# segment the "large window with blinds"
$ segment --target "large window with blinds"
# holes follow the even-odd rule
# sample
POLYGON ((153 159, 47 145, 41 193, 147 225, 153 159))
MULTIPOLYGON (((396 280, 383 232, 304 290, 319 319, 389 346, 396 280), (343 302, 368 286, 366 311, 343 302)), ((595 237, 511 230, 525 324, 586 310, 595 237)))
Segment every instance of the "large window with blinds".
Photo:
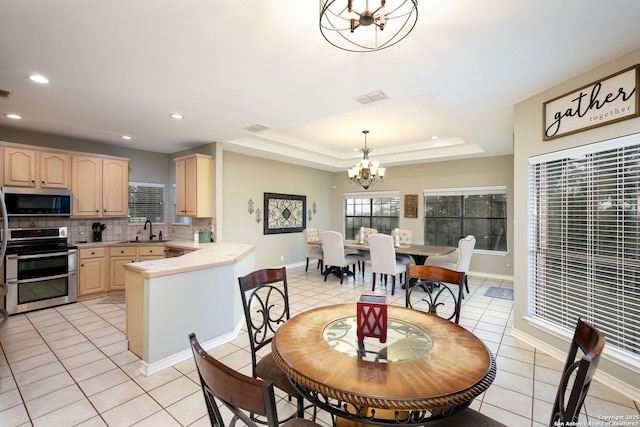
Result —
POLYGON ((399 192, 395 191, 384 191, 382 192, 352 193, 344 193, 345 231, 345 239, 350 240, 356 240, 361 227, 370 228, 375 228, 379 233, 390 234, 393 229, 398 227, 400 211, 400 199, 399 192))
POLYGON ((129 224, 144 224, 148 218, 153 223, 164 223, 164 184, 133 182, 129 182, 128 191, 128 208, 129 224))
POLYGON ((483 187, 424 189, 424 220, 425 244, 432 245, 456 247, 460 239, 468 235, 473 235, 476 239, 475 250, 481 250, 501 252, 507 252, 506 218, 507 210, 506 186, 488 186, 483 187))
POLYGON ((640 231, 640 135, 635 135, 532 158, 529 162, 529 240, 528 267, 529 317, 540 319, 569 332, 574 329, 578 316, 590 321, 607 335, 607 346, 636 359, 640 359, 640 231))

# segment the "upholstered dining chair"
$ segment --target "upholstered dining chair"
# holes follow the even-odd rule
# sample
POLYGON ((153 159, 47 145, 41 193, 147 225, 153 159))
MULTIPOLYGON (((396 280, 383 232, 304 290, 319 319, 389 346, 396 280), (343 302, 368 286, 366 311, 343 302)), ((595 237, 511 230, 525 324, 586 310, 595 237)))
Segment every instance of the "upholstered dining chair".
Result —
POLYGON ((190 333, 189 338, 210 421, 212 426, 225 427, 225 423, 217 403, 223 404, 233 415, 228 425, 233 426, 239 421, 246 426, 255 427, 265 424, 269 427, 315 427, 319 425, 303 418, 293 418, 281 424, 279 423, 277 413, 274 388, 272 381, 253 378, 245 375, 229 367, 213 357, 202 348, 194 333, 190 333), (261 416, 260 421, 256 421, 255 415, 261 416))
POLYGON ((341 233, 333 231, 326 231, 321 233, 321 238, 324 257, 324 263, 325 271, 323 272, 325 283, 328 275, 334 272, 340 277, 340 283, 342 284, 344 279, 344 275, 349 273, 349 266, 353 264, 353 273, 355 277, 355 266, 358 261, 356 257, 350 254, 345 256, 344 241, 341 233))
POLYGON ((428 265, 407 265, 405 281, 410 284, 413 278, 416 283, 412 286, 406 285, 406 307, 422 310, 458 323, 460 316, 465 273, 452 270, 441 267, 428 265))
MULTIPOLYGON (((363 278, 365 274, 365 268, 366 262, 371 259, 369 251, 361 251, 359 250, 348 254, 357 258, 359 268, 363 278)), ((369 245, 369 237, 378 233, 378 230, 374 228, 368 228, 364 227, 361 231, 362 236, 358 235, 358 241, 363 243, 365 245, 369 245)))
POLYGON ((304 242, 305 246, 306 260, 306 264, 305 271, 309 270, 308 269, 310 259, 318 259, 317 268, 319 268, 322 273, 323 269, 323 253, 321 244, 312 244, 308 242, 320 242, 320 231, 316 228, 306 228, 303 232, 304 242))
POLYGON ((302 418, 304 410, 303 398, 295 389, 285 374, 277 365, 270 351, 265 354, 258 360, 258 354, 264 348, 269 349, 276 331, 279 325, 290 319, 289 298, 286 271, 286 267, 257 270, 246 275, 238 278, 246 325, 250 344, 252 363, 252 377, 272 381, 275 387, 285 392, 290 396, 297 399, 297 416, 302 418))
POLYGON ((400 276, 400 282, 406 270, 406 265, 396 259, 396 255, 393 238, 389 235, 383 234, 374 234, 369 237, 369 246, 371 257, 371 266, 373 274, 373 281, 372 292, 375 291, 376 281, 376 275, 380 273, 381 281, 384 276, 386 286, 388 275, 392 275, 392 290, 391 295, 395 294, 396 276, 400 276))
POLYGON ((599 360, 605 344, 605 335, 582 319, 578 319, 565 364, 553 407, 550 426, 565 425, 579 425, 578 420, 582 406, 589 390, 593 376, 598 368, 599 360))
MULTIPOLYGON (((403 244, 412 244, 412 231, 407 229, 402 229, 396 228, 391 231, 391 236, 393 239, 394 243, 403 244)), ((396 256, 397 260, 406 265, 411 263, 411 259, 410 255, 398 254, 396 256)))
MULTIPOLYGON (((456 263, 436 263, 437 266, 465 273, 465 282, 464 284, 466 292, 469 293, 468 281, 467 276, 469 271, 470 263, 475 245, 477 239, 472 235, 468 235, 458 241, 458 259, 456 263)), ((464 299, 464 294, 462 296, 464 299)))

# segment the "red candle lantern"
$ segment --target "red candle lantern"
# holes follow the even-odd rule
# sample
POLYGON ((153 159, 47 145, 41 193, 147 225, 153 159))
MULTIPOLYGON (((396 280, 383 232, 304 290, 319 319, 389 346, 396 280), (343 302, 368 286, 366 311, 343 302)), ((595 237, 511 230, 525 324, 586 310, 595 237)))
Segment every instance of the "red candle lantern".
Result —
POLYGON ((387 296, 368 294, 362 294, 357 303, 357 334, 358 340, 362 341, 366 337, 372 337, 379 338, 381 343, 385 343, 387 338, 387 296))

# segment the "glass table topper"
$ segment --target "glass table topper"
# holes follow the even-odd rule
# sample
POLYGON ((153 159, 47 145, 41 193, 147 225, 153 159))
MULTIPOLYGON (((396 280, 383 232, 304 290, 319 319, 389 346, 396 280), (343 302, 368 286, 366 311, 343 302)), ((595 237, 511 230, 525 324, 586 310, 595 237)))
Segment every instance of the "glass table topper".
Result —
POLYGON ((323 331, 323 338, 326 343, 335 350, 348 356, 372 362, 382 363, 407 361, 417 359, 432 349, 432 340, 427 332, 407 322, 389 317, 387 325, 387 339, 385 343, 381 343, 379 339, 367 337, 358 341, 356 316, 338 319, 328 324, 323 331))

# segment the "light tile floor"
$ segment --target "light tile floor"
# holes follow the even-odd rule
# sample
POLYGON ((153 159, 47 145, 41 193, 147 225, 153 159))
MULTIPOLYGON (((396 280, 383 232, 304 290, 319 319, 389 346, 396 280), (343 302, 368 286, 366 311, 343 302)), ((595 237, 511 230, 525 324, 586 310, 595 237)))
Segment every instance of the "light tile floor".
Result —
MULTIPOLYGON (((205 426, 209 423, 193 360, 188 360, 149 377, 141 376, 139 359, 127 350, 125 338, 125 306, 121 304, 99 304, 101 298, 74 304, 13 316, 0 333, 0 426, 205 426)), ((513 283, 472 276, 469 281, 471 292, 465 299, 460 323, 483 340, 496 356, 498 371, 494 384, 473 402, 472 407, 510 426, 538 426, 547 425, 562 367, 562 363, 510 336, 513 301, 487 297, 483 295, 490 286, 513 288, 513 283)), ((304 266, 288 268, 292 316, 313 307, 355 301, 361 293, 370 291, 372 275, 346 279, 342 286, 333 276, 325 282, 314 266, 305 273, 304 266)), ((598 416, 626 415, 639 416, 639 404, 615 391, 596 382, 592 386, 580 420, 599 426, 598 416)), ((211 350, 212 354, 230 366, 249 374, 251 361, 246 333, 245 329, 231 342, 211 350)), ((404 305, 403 291, 398 289, 395 296, 390 296, 390 289, 378 284, 375 292, 389 295, 391 304, 404 305)), ((292 411, 291 404, 279 394, 278 412, 292 411)), ((319 421, 329 424, 331 418, 321 413, 319 421)))

